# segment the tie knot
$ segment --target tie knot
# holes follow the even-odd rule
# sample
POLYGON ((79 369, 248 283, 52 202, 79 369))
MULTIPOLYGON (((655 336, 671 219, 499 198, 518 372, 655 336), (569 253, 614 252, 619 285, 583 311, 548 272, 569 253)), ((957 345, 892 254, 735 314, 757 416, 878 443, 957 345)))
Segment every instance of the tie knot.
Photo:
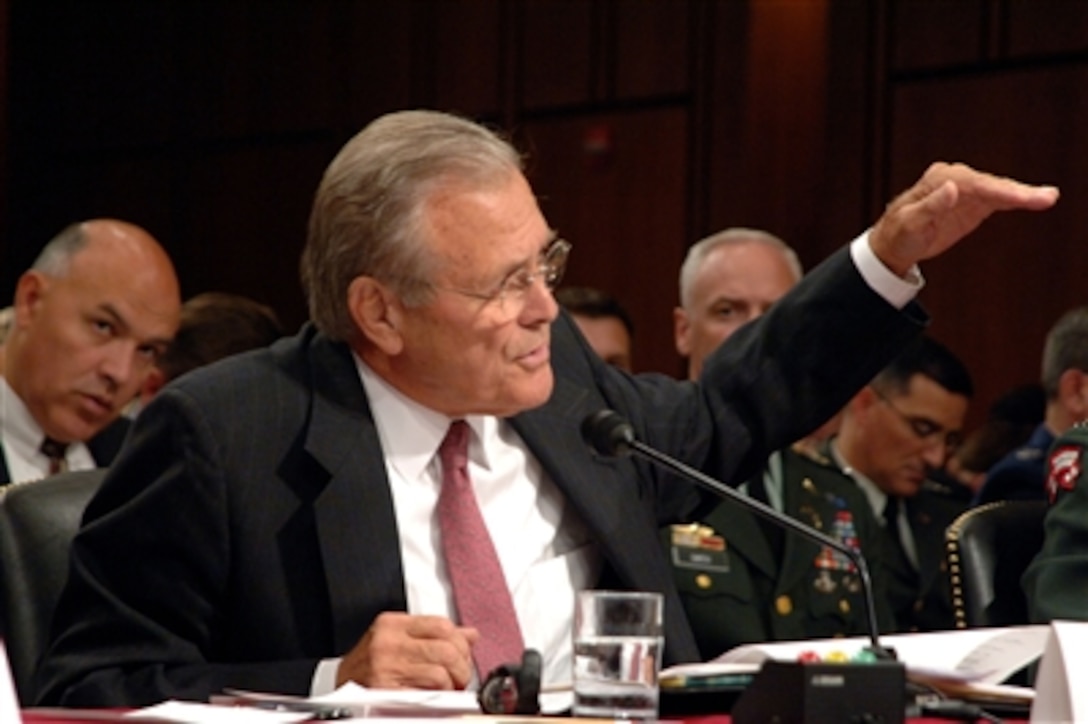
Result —
POLYGON ((67 444, 46 437, 41 444, 39 449, 49 460, 48 475, 54 475, 66 471, 68 468, 66 457, 67 444))
POLYGON ((467 466, 469 431, 469 425, 463 420, 455 420, 451 425, 439 448, 439 456, 444 469, 462 469, 467 466))
POLYGON ((68 444, 57 441, 47 437, 41 442, 40 451, 47 457, 51 459, 61 459, 65 457, 68 444))

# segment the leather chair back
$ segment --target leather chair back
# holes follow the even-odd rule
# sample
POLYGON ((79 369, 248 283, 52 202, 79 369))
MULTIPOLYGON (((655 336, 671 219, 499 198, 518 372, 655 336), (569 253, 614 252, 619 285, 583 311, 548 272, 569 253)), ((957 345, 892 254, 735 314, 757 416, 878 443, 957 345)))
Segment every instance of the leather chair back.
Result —
POLYGON ((957 628, 1028 624, 1027 601, 1020 584, 1022 574, 1043 545, 1044 521, 1048 506, 1046 501, 1029 501, 1014 500, 993 502, 970 509, 959 516, 946 530, 946 557, 952 584, 952 596, 957 628))
POLYGON ((70 543, 80 525, 84 509, 106 473, 105 468, 63 473, 38 481, 14 484, 0 488, 0 635, 4 638, 17 692, 24 707, 34 701, 31 687, 34 670, 48 642, 51 622, 56 603, 67 580, 70 543))

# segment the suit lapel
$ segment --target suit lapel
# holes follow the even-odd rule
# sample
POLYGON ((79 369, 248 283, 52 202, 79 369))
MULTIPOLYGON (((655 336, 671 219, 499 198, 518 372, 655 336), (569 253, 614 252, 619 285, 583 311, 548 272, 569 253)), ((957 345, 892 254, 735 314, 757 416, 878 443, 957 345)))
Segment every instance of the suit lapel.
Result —
MULTIPOLYGON (((559 378, 552 396, 546 405, 510 418, 510 423, 586 525, 600 549, 605 562, 624 585, 634 590, 661 590, 662 582, 672 582, 672 572, 658 541, 654 490, 648 487, 632 491, 632 480, 643 480, 633 469, 634 463, 630 458, 606 459, 591 453, 580 434, 581 420, 600 406, 600 401, 590 397, 585 391, 559 378)), ((666 660, 691 660, 698 657, 698 647, 682 613, 683 606, 674 585, 669 585, 662 592, 665 596, 665 633, 667 644, 666 660)))
MULTIPOLYGON (((780 455, 783 462, 783 488, 784 512, 791 517, 807 525, 819 528, 822 532, 832 535, 826 528, 826 521, 822 520, 824 511, 823 503, 807 491, 807 487, 801 479, 804 475, 793 467, 794 460, 791 455, 780 455)), ((813 571, 814 560, 821 550, 821 546, 792 531, 786 533, 781 573, 778 582, 777 590, 788 590, 794 588, 797 583, 813 571)))
POLYGON ((98 467, 107 467, 112 464, 125 439, 132 422, 122 416, 109 425, 88 442, 87 446, 98 467))
POLYGON ((385 610, 407 610, 407 605, 393 503, 377 431, 352 356, 346 347, 318 341, 312 352, 313 387, 316 391, 312 404, 312 417, 302 446, 328 476, 326 485, 314 501, 315 521, 331 603, 335 651, 348 651, 376 615, 385 610))

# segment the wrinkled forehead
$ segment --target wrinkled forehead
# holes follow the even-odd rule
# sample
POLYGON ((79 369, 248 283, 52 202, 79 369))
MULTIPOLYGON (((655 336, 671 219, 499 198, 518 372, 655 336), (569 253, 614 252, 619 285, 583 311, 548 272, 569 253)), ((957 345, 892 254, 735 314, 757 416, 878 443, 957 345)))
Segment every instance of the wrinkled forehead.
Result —
POLYGON ((177 281, 171 268, 121 254, 115 259, 108 259, 99 254, 81 254, 74 256, 67 273, 50 281, 51 288, 84 311, 96 310, 111 313, 136 330, 155 336, 172 336, 178 325, 181 304, 177 281))

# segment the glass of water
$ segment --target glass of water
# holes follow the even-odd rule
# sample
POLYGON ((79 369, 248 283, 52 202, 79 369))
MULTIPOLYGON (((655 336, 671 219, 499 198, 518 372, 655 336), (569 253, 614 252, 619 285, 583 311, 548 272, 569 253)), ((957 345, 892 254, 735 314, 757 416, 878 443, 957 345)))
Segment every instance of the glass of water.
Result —
POLYGON ((617 719, 653 719, 657 717, 659 692, 658 683, 663 644, 663 597, 660 593, 603 591, 582 591, 577 594, 573 638, 574 659, 573 674, 574 701, 573 715, 617 719))

